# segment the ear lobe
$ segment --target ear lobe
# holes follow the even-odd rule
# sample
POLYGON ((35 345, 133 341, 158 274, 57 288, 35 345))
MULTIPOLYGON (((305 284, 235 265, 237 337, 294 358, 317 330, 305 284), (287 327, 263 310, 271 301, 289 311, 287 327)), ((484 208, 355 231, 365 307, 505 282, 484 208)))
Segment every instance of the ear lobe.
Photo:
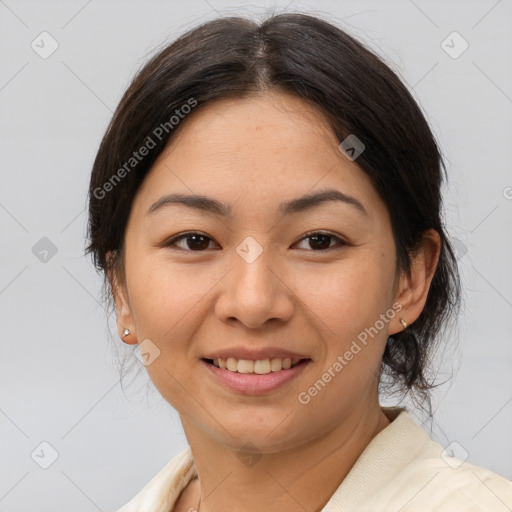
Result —
POLYGON ((441 248, 441 239, 439 233, 433 229, 429 229, 424 232, 418 247, 412 255, 410 273, 401 275, 398 289, 399 293, 396 301, 400 302, 403 306, 401 311, 393 320, 390 334, 394 334, 404 329, 402 319, 407 325, 411 325, 420 315, 425 305, 430 287, 439 259, 441 248))
POLYGON ((121 281, 115 270, 111 266, 107 273, 108 278, 115 305, 116 312, 117 328, 119 336, 124 343, 131 344, 137 344, 138 341, 135 334, 133 326, 134 324, 127 292, 126 287, 121 281))
POLYGON ((119 336, 124 343, 131 344, 137 344, 138 341, 133 330, 133 318, 128 304, 121 291, 119 291, 115 300, 117 328, 119 336))

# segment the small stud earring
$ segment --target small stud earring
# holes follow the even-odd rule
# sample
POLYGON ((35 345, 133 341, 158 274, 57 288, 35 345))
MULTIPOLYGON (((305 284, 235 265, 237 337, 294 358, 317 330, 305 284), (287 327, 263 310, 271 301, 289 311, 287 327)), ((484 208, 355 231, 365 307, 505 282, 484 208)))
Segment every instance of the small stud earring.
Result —
POLYGON ((122 338, 123 336, 123 338, 129 335, 130 334, 130 330, 126 328, 125 328, 123 332, 122 338))
POLYGON ((400 320, 405 330, 406 327, 407 329, 407 324, 405 320, 402 319, 400 320))

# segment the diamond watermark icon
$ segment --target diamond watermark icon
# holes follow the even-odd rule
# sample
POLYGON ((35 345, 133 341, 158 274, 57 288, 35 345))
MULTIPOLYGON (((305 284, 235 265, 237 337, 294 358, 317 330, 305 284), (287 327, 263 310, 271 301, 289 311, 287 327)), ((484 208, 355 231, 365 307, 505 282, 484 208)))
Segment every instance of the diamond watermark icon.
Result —
POLYGON ((468 249, 466 245, 460 240, 454 237, 451 241, 452 246, 457 260, 461 260, 465 255, 468 251, 468 249))
POLYGON ((340 143, 338 147, 341 152, 351 161, 355 160, 362 154, 365 149, 364 143, 354 134, 350 134, 340 143))
POLYGON ((39 444, 31 453, 31 458, 43 469, 47 469, 58 459, 59 455, 56 449, 48 442, 44 441, 39 444))
POLYGON ((251 263, 255 261, 263 251, 263 249, 259 243, 252 237, 248 236, 237 246, 236 251, 247 263, 251 263))
POLYGON ((160 350, 156 344, 149 339, 145 339, 134 348, 133 354, 137 359, 147 367, 155 361, 160 355, 160 350))
POLYGON ((460 57, 469 47, 469 43, 463 38, 461 34, 456 31, 452 31, 441 43, 441 47, 452 59, 456 59, 460 57))
POLYGON ((43 31, 33 40, 31 44, 31 48, 43 59, 47 59, 56 51, 59 46, 58 42, 47 32, 43 31))
POLYGON ((32 248, 32 252, 42 263, 46 263, 57 253, 58 249, 56 245, 47 237, 42 237, 32 248))
POLYGON ((453 441, 445 448, 441 454, 441 458, 445 461, 447 465, 454 469, 456 469, 462 465, 469 457, 469 453, 457 442, 453 441))
POLYGON ((241 462, 248 467, 252 467, 261 459, 262 455, 259 449, 253 444, 253 443, 249 442, 244 445, 241 448, 238 452, 237 455, 241 462))

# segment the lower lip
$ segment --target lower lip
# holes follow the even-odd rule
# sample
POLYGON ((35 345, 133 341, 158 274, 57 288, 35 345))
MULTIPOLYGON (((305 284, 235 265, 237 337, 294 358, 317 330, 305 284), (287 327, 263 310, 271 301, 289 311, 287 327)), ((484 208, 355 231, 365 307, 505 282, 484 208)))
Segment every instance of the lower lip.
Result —
POLYGON ((205 365, 215 378, 233 390, 251 395, 255 395, 276 390, 287 382, 289 382, 302 372, 312 361, 310 360, 304 360, 290 369, 284 369, 266 374, 246 374, 222 369, 211 364, 202 359, 201 362, 205 365))

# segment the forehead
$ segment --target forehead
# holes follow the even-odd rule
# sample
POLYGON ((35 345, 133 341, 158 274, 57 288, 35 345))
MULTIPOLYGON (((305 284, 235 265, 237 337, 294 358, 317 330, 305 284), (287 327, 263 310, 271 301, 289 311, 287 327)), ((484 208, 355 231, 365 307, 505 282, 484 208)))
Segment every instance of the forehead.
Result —
POLYGON ((184 126, 177 133, 162 156, 173 155, 177 156, 192 149, 198 159, 211 156, 218 160, 229 160, 243 168, 270 159, 275 163, 291 159, 295 160, 308 155, 322 161, 333 157, 325 152, 326 148, 335 149, 339 143, 323 115, 316 107, 292 95, 274 92, 254 95, 246 98, 217 100, 196 110, 183 122, 184 126))
POLYGON ((266 93, 242 99, 228 99, 218 100, 195 111, 184 120, 166 149, 159 157, 146 177, 137 197, 146 206, 164 194, 174 192, 212 196, 230 203, 233 199, 244 198, 239 206, 253 207, 274 202, 282 203, 285 198, 295 198, 320 189, 334 188, 348 195, 359 197, 360 202, 368 208, 379 199, 368 177, 355 162, 348 160, 338 149, 339 142, 321 111, 299 98, 281 93, 266 93))

